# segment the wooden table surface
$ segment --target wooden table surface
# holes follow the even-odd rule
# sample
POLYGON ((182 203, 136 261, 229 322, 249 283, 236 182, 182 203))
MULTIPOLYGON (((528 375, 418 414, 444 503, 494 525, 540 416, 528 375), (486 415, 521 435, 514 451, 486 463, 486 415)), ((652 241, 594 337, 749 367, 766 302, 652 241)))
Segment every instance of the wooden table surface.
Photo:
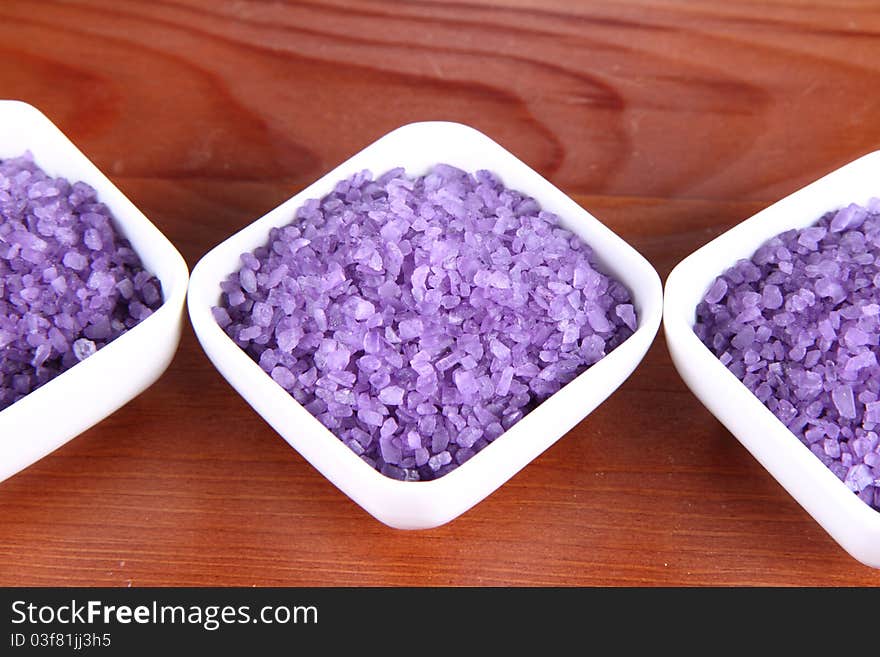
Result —
MULTIPOLYGON (((0 97, 23 99, 41 108, 170 237, 192 267, 202 254, 389 130, 408 122, 432 119, 460 120, 484 131, 575 198, 644 254, 664 279, 676 262, 735 223, 834 168, 880 146, 880 11, 873 2, 755 2, 499 0, 384 2, 265 2, 254 0, 43 1, 5 0, 0 5, 0 97)), ((109 418, 0 486, 0 585, 762 585, 879 586, 880 574, 850 558, 688 392, 672 366, 661 335, 631 379, 576 428, 486 500, 450 524, 431 531, 409 532, 387 529, 331 485, 281 439, 213 369, 188 326, 175 361, 158 383, 109 418)))

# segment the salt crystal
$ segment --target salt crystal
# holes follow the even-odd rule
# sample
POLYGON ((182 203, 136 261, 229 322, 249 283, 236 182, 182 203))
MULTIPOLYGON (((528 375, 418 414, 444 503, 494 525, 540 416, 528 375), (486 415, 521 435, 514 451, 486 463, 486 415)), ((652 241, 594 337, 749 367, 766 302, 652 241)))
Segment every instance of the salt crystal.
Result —
POLYGON ((404 389, 398 386, 389 386, 380 390, 378 397, 382 403, 396 406, 402 404, 405 392, 404 389))
POLYGON ((783 296, 778 286, 774 285, 765 285, 762 295, 762 301, 765 308, 770 309, 779 309, 783 304, 783 296))
POLYGON ((97 348, 94 342, 84 338, 76 340, 73 344, 73 352, 77 359, 77 360, 81 361, 95 353, 97 348))
POLYGON ((383 422, 383 417, 380 413, 368 408, 363 408, 358 410, 357 415, 358 419, 366 425, 377 427, 382 426, 383 422))
POLYGON ((728 290, 728 286, 726 282, 723 278, 717 278, 710 287, 705 296, 704 299, 707 303, 716 304, 720 302, 728 290))
POLYGON ((241 271, 239 278, 242 289, 248 293, 254 293, 257 289, 256 274, 250 269, 246 268, 241 271))
POLYGON ((88 265, 88 259, 83 255, 75 251, 68 251, 62 255, 62 262, 64 266, 76 271, 83 271, 88 265))
POLYGON ((615 309, 615 313, 626 325, 630 330, 635 331, 637 327, 637 321, 635 312, 632 304, 619 304, 615 309))
POLYGON ((452 458, 448 451, 443 451, 438 454, 436 454, 428 459, 428 464, 431 469, 435 471, 439 469, 443 466, 451 462, 452 458))
POLYGON ((372 303, 364 299, 355 297, 353 300, 354 301, 353 308, 353 315, 354 319, 362 321, 372 317, 375 312, 375 308, 372 303))
POLYGON ((478 388, 475 377, 473 373, 463 368, 458 368, 453 373, 453 381, 458 390, 464 398, 468 398, 477 392, 478 388))
POLYGON ((598 332, 609 332, 613 327, 603 311, 598 308, 591 308, 586 314, 588 322, 593 329, 598 332))
POLYGON ((863 462, 852 466, 845 475, 844 482, 850 489, 856 492, 860 492, 869 486, 873 485, 875 480, 868 467, 863 462))
POLYGON ((864 422, 876 423, 880 423, 880 401, 866 403, 865 407, 864 422))
POLYGON ((273 380, 274 380, 286 390, 293 390, 296 384, 296 379, 290 370, 285 367, 277 366, 271 370, 270 374, 273 380))
POLYGON ((456 442, 462 447, 468 448, 472 447, 477 440, 482 436, 483 432, 481 429, 474 427, 467 427, 458 435, 456 442))
POLYGON ((388 464, 395 464, 400 463, 403 454, 402 450, 393 437, 389 436, 382 436, 379 440, 380 453, 383 460, 388 464))
POLYGON ((423 324, 421 319, 416 318, 412 319, 402 320, 398 325, 398 335, 403 339, 412 339, 417 337, 423 332, 423 324))

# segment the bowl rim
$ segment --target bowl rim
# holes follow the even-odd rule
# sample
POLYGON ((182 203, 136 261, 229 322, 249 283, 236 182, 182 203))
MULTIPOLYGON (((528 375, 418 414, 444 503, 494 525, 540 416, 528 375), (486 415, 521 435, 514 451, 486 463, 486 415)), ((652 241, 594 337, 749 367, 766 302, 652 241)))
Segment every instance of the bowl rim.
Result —
MULTIPOLYGON (((13 99, 0 99, 0 112, 7 108, 30 116, 39 124, 37 128, 72 152, 79 167, 87 169, 90 180, 83 181, 81 175, 70 177, 62 172, 49 172, 52 177, 64 177, 72 182, 85 182, 97 191, 99 201, 108 207, 117 234, 128 240, 128 227, 139 224, 147 229, 143 241, 148 240, 159 249, 166 264, 162 273, 149 271, 142 262, 141 266, 160 282, 163 297, 161 305, 146 318, 111 341, 86 359, 77 363, 0 411, 0 422, 10 421, 21 412, 20 403, 26 399, 30 400, 28 406, 36 404, 62 386, 68 387, 94 371, 99 371, 113 358, 155 325, 172 323, 176 314, 182 309, 189 283, 189 270, 183 257, 174 245, 107 175, 49 118, 38 108, 24 101, 13 99)), ((42 168, 39 155, 32 153, 36 164, 42 168)), ((142 255, 132 243, 132 248, 141 260, 142 255)))
MULTIPOLYGON (((557 396, 599 376, 604 369, 626 359, 630 351, 640 349, 637 343, 647 341, 648 347, 656 335, 662 318, 662 285, 658 274, 651 264, 628 243, 521 160, 481 132, 464 124, 448 121, 421 121, 402 125, 370 143, 352 156, 212 248, 194 266, 190 280, 188 301, 191 323, 205 351, 213 361, 212 351, 216 349, 232 359, 251 376, 257 376, 268 382, 284 396, 286 406, 303 410, 314 428, 318 429, 337 457, 349 460, 370 486, 395 495, 418 493, 427 497, 442 496, 446 491, 459 488, 469 473, 481 463, 501 454, 515 428, 528 429, 530 420, 540 419, 542 407, 557 396), (651 280, 640 290, 630 289, 634 304, 641 303, 643 307, 638 314, 636 331, 613 350, 551 396, 535 409, 464 463, 441 477, 427 481, 399 481, 386 476, 365 462, 281 387, 226 334, 213 318, 208 298, 220 300, 219 283, 236 269, 229 271, 218 281, 208 269, 215 259, 220 259, 235 245, 255 235, 261 235, 259 243, 264 243, 271 227, 295 222, 294 212, 304 201, 325 196, 335 183, 351 174, 352 163, 387 139, 413 131, 433 128, 468 131, 493 144, 513 163, 527 168, 531 175, 571 201, 580 215, 565 218, 575 221, 587 216, 615 238, 619 250, 627 249, 639 259, 646 275, 651 280), (287 219, 282 223, 276 223, 278 213, 287 213, 287 219)), ((311 465, 320 471, 315 463, 291 444, 311 465)), ((534 196, 531 190, 522 187, 521 192, 534 196)), ((504 179, 504 171, 494 171, 500 178, 504 179)), ((227 379, 241 395, 241 391, 231 380, 227 379)), ((542 451, 554 444, 555 440, 543 447, 542 451)), ((473 502, 472 506, 487 496, 482 496, 473 502)), ((619 386, 615 385, 606 394, 610 394, 619 386)), ((366 510, 383 522, 371 509, 366 510)), ((642 360, 642 355, 636 359, 636 365, 642 360)), ((339 484, 331 479, 331 483, 341 488, 339 484)), ((531 462, 534 457, 514 472, 531 462)))
POLYGON ((867 171, 880 169, 880 150, 866 154, 819 178, 743 220, 694 251, 675 266, 667 277, 664 287, 663 329, 674 362, 680 352, 704 372, 704 379, 684 381, 703 404, 805 510, 848 551, 853 552, 838 535, 816 516, 812 505, 790 490, 781 480, 781 468, 766 465, 763 456, 771 447, 760 443, 768 441, 788 454, 790 467, 796 468, 818 486, 829 502, 842 510, 866 532, 880 533, 880 513, 857 497, 814 453, 727 368, 697 336, 693 330, 697 302, 691 303, 698 287, 700 300, 713 280, 742 257, 750 257, 767 239, 786 230, 805 227, 814 223, 825 213, 843 206, 839 203, 829 202, 825 209, 813 209, 811 216, 796 215, 804 206, 824 197, 838 196, 851 180, 867 171), (754 428, 752 434, 767 432, 758 439, 733 431, 719 415, 718 408, 726 403, 731 406, 737 404, 754 428), (708 261, 718 263, 711 276, 704 273, 708 261), (723 392, 728 401, 706 400, 703 396, 719 397, 723 392), (743 244, 750 244, 748 255, 742 255, 743 244), (713 395, 709 389, 714 386, 721 391, 713 395), (730 242, 742 242, 733 249, 730 242), (775 232, 782 225, 788 226, 775 232))

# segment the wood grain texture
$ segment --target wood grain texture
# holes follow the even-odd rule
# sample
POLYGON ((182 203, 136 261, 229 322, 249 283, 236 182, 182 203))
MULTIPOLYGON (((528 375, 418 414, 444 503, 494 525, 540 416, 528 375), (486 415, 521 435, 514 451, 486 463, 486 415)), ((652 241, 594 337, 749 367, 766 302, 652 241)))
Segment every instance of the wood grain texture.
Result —
MULTIPOLYGON (((559 0, 296 2, 178 0, 37 2, 5 0, 0 5, 0 96, 30 101, 51 117, 178 246, 191 267, 203 253, 381 135, 410 120, 445 119, 467 122, 496 139, 588 208, 642 252, 664 277, 675 263, 726 228, 820 175, 880 146, 880 109, 875 91, 880 71, 880 15, 874 2, 694 2, 657 0, 572 3, 559 0)), ((388 530, 347 499, 281 440, 214 371, 188 329, 175 361, 158 383, 104 422, 0 486, 0 585, 764 585, 879 586, 880 574, 848 557, 688 392, 673 369, 661 337, 632 377, 601 408, 493 495, 448 526, 417 533, 388 530)))

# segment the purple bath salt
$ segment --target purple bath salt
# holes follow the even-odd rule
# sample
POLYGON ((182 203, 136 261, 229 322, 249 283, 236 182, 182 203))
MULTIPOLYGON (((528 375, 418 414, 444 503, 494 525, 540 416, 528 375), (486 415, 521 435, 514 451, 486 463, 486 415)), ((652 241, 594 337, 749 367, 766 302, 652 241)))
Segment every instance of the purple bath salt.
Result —
POLYGON ((370 465, 391 478, 410 481, 435 479, 458 467, 555 392, 630 336, 638 322, 627 288, 597 269, 590 247, 559 224, 555 215, 542 211, 535 200, 506 187, 489 171, 470 174, 441 163, 419 178, 395 168, 374 180, 367 170, 337 184, 333 192, 298 209, 294 223, 270 231, 268 244, 242 256, 242 268, 222 283, 222 303, 213 316, 228 335, 315 417, 370 465))
POLYGON ((748 388, 860 499, 880 511, 880 366, 877 359, 880 342, 880 200, 874 199, 865 208, 854 204, 827 214, 807 229, 786 231, 763 244, 749 260, 741 260, 714 281, 696 310, 695 333, 748 388))
POLYGON ((139 258, 127 241, 116 234, 109 209, 97 199, 97 192, 87 184, 48 176, 27 153, 20 157, 0 161, 0 358, 0 411, 91 355, 151 314, 161 303, 160 281, 143 269, 139 258))

